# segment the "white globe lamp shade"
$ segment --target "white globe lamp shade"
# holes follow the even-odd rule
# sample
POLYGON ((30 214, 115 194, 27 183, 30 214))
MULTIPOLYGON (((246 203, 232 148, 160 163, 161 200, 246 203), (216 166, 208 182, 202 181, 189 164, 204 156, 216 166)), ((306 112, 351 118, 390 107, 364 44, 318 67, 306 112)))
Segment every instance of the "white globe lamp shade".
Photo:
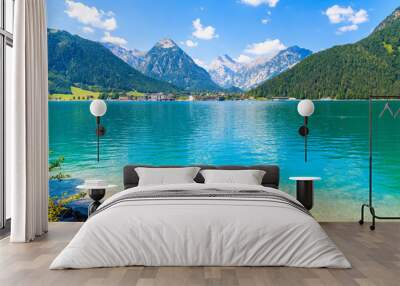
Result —
POLYGON ((312 115, 314 112, 314 108, 315 110, 314 104, 311 100, 307 99, 303 100, 301 100, 298 105, 297 108, 299 114, 304 117, 308 117, 312 115))
POLYGON ((107 110, 107 106, 105 102, 102 100, 93 100, 91 104, 90 105, 90 111, 92 115, 96 117, 100 117, 104 115, 105 114, 107 110))

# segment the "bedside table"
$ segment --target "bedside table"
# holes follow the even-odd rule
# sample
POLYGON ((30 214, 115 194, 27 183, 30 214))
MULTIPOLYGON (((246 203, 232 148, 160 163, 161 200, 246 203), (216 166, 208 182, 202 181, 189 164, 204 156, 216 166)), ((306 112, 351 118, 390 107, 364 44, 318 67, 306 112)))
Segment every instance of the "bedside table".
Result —
POLYGON ((87 192, 89 196, 93 201, 89 206, 88 211, 88 217, 97 210, 97 209, 101 204, 100 200, 104 198, 107 189, 109 189, 117 187, 116 185, 110 185, 101 180, 92 180, 96 182, 94 183, 90 182, 92 181, 87 181, 82 185, 77 186, 77 189, 82 190, 87 190, 87 192))
POLYGON ((296 198, 307 210, 311 210, 313 206, 313 189, 314 181, 321 180, 321 178, 319 177, 291 177, 288 179, 295 181, 296 181, 296 198))

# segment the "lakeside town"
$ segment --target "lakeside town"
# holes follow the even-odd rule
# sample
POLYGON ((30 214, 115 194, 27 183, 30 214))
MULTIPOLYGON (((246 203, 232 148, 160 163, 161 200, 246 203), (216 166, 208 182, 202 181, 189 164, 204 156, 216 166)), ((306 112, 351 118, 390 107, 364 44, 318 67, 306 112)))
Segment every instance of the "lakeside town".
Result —
MULTIPOLYGON (((278 96, 270 98, 262 97, 258 97, 250 96, 244 93, 240 94, 216 93, 205 93, 185 95, 177 95, 177 94, 158 92, 160 93, 146 93, 140 96, 125 95, 117 97, 113 97, 109 96, 105 97, 99 96, 97 97, 92 95, 70 96, 70 98, 51 96, 49 98, 50 101, 82 101, 98 99, 102 99, 110 101, 145 101, 160 102, 183 101, 223 101, 228 100, 232 101, 249 100, 255 100, 264 101, 271 100, 275 101, 280 100, 298 100, 297 98, 291 97, 278 96)), ((319 100, 333 100, 332 98, 328 97, 319 100)))
POLYGON ((83 95, 70 95, 68 98, 64 97, 50 96, 49 99, 53 101, 74 101, 87 100, 100 99, 116 101, 205 101, 209 100, 216 101, 233 100, 254 99, 244 94, 237 94, 215 93, 204 93, 196 94, 180 95, 169 93, 157 92, 159 93, 144 93, 139 96, 128 95, 114 96, 105 96, 83 95))
MULTIPOLYGON (((233 101, 246 100, 258 100, 262 101, 269 100, 298 100, 293 97, 276 96, 271 98, 261 97, 255 97, 245 93, 208 92, 203 92, 183 94, 166 93, 162 92, 152 93, 141 93, 137 92, 121 93, 104 93, 89 91, 77 88, 72 88, 72 94, 53 94, 49 95, 49 101, 84 101, 98 99, 113 101, 152 101, 157 102, 180 101, 222 101, 229 100, 233 101)), ((331 100, 331 98, 324 98, 323 100, 331 100)))

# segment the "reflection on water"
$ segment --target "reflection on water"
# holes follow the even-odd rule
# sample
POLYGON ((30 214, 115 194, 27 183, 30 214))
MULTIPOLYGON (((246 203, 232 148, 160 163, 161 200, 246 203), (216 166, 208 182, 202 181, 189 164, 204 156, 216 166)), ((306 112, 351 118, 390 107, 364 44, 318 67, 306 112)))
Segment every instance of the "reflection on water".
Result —
MULTIPOLYGON (((315 102, 316 111, 310 119, 309 162, 304 164, 304 143, 297 131, 303 120, 296 111, 297 102, 267 102, 242 101, 238 102, 109 102, 107 114, 101 120, 107 131, 106 136, 101 139, 101 160, 99 165, 96 161, 95 121, 89 112, 89 102, 49 102, 50 148, 53 156, 64 155, 66 160, 63 169, 74 177, 83 179, 94 178, 106 178, 109 182, 122 185, 122 167, 130 162, 156 165, 171 164, 177 165, 200 164, 213 164, 217 165, 232 164, 244 165, 259 164, 278 164, 281 168, 281 189, 293 194, 295 190, 294 183, 288 180, 289 176, 309 175, 322 177, 322 181, 316 183, 316 199, 313 215, 322 220, 356 219, 359 214, 359 206, 368 196, 368 101, 356 101, 315 102)), ((374 138, 374 196, 379 214, 393 216, 400 207, 400 190, 396 187, 400 182, 400 118, 394 119, 387 116, 379 120, 378 116, 384 103, 375 103, 374 138)))

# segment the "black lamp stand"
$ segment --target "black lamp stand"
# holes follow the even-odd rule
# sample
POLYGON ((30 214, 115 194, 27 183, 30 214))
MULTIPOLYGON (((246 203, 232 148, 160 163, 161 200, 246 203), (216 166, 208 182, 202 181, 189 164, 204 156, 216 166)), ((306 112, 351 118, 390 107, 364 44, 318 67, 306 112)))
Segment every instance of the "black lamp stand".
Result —
POLYGON ((97 160, 99 163, 100 157, 100 137, 105 135, 106 130, 105 127, 100 124, 100 116, 98 116, 96 117, 96 121, 97 129, 96 127, 97 144, 97 160))
POLYGON ((308 124, 308 118, 306 115, 304 118, 304 125, 299 128, 299 134, 304 137, 304 145, 305 157, 305 162, 307 162, 307 137, 309 133, 309 130, 307 126, 308 124))

